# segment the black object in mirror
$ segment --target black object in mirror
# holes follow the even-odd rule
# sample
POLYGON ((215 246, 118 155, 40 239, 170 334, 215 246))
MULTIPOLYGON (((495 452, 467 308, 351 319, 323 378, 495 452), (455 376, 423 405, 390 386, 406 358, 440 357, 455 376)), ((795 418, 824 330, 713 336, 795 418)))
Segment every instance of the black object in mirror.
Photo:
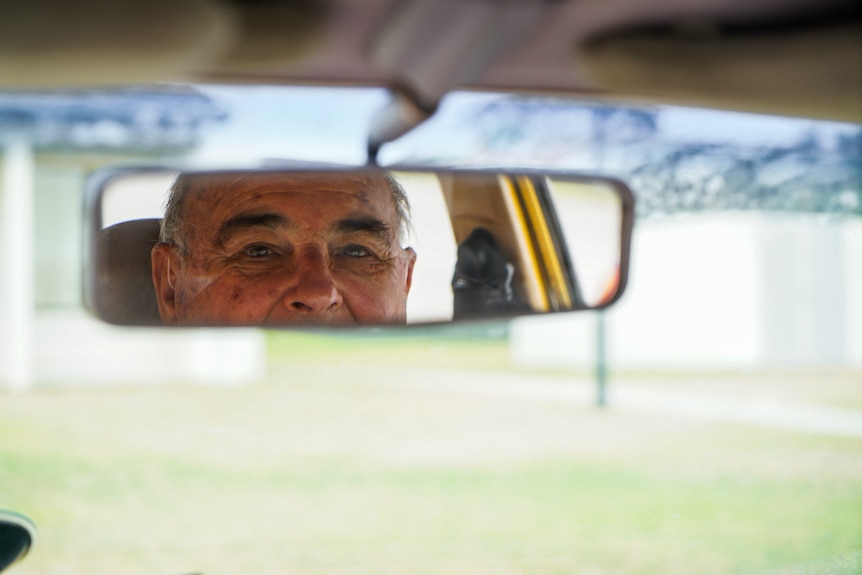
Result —
POLYGON ((220 172, 122 171, 99 178, 89 201, 89 233, 85 297, 88 308, 107 322, 126 325, 380 325, 423 323, 599 308, 615 302, 625 289, 633 215, 633 198, 624 184, 611 179, 563 174, 356 169, 319 171, 224 171, 220 172))

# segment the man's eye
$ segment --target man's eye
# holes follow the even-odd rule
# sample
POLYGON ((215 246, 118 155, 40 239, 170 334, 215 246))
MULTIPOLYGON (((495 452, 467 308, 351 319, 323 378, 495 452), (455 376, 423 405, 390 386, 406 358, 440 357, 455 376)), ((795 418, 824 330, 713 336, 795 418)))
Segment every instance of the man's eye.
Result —
POLYGON ((370 256, 371 254, 370 250, 362 246, 356 245, 349 245, 342 250, 342 253, 350 257, 359 258, 370 256))
POLYGON ((270 248, 266 246, 260 245, 254 245, 247 247, 244 251, 244 255, 253 258, 260 258, 270 256, 274 254, 274 251, 270 248))

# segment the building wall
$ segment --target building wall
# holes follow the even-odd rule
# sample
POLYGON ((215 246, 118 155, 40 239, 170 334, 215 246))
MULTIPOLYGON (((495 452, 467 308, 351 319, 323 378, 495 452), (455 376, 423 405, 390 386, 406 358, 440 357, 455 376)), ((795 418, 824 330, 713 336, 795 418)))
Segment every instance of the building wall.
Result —
POLYGON ((35 248, 36 252, 35 273, 35 301, 37 308, 80 307, 83 252, 83 189, 85 174, 80 167, 56 165, 40 165, 35 174, 34 186, 35 218, 35 248))
POLYGON ((827 225, 815 218, 800 216, 786 216, 779 218, 767 218, 753 224, 756 235, 755 250, 758 282, 755 287, 758 302, 757 319, 761 329, 757 344, 757 357, 762 364, 778 367, 842 365, 847 357, 848 324, 854 319, 849 315, 845 277, 850 265, 845 248, 845 239, 851 232, 844 224, 827 225))
POLYGON ((844 290, 846 321, 846 330, 845 351, 848 364, 858 369, 862 369, 862 219, 845 222, 844 226, 845 232, 843 236, 844 247, 843 249, 845 266, 844 283, 844 290))
MULTIPOLYGON (((804 367, 862 367, 862 289, 862 222, 786 214, 702 214, 640 224, 635 231, 631 281, 621 303, 606 312, 607 353, 611 366, 618 369, 645 370, 735 370, 804 367)), ((512 327, 512 352, 517 361, 526 364, 589 369, 595 360, 596 313, 576 313, 543 318, 518 320, 512 327)))

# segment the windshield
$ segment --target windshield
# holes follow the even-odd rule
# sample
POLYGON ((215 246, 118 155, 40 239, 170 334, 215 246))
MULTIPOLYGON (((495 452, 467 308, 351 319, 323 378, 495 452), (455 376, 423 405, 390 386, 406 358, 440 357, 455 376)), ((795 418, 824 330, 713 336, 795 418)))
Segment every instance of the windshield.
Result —
POLYGON ((35 547, 14 573, 578 573, 858 573, 862 564, 862 301, 862 126, 729 112, 479 93, 453 93, 430 122, 380 151, 382 165, 542 168, 611 176, 629 183, 638 202, 629 285, 622 302, 606 311, 430 328, 368 329, 336 334, 239 329, 174 331, 108 326, 89 316, 81 305, 84 182, 94 169, 118 164, 235 167, 314 162, 363 165, 370 119, 388 97, 381 89, 165 86, 122 91, 0 94, 5 254, 0 371, 0 508, 25 513, 40 527, 35 547))

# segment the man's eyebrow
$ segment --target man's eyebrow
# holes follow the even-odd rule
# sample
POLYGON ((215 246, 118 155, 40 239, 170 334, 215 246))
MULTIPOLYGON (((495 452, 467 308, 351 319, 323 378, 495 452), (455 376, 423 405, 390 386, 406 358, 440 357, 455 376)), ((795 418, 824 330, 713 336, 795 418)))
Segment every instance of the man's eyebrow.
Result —
POLYGON ((291 227, 291 221, 283 215, 275 213, 263 213, 259 214, 249 214, 239 215, 231 218, 226 221, 220 226, 216 239, 219 245, 224 245, 236 233, 251 229, 259 228, 263 228, 275 230, 280 229, 286 229, 291 227))
POLYGON ((393 238, 392 228, 380 219, 369 216, 360 216, 358 217, 350 217, 339 220, 334 227, 335 231, 343 233, 362 232, 370 233, 377 236, 381 239, 388 242, 393 238))

